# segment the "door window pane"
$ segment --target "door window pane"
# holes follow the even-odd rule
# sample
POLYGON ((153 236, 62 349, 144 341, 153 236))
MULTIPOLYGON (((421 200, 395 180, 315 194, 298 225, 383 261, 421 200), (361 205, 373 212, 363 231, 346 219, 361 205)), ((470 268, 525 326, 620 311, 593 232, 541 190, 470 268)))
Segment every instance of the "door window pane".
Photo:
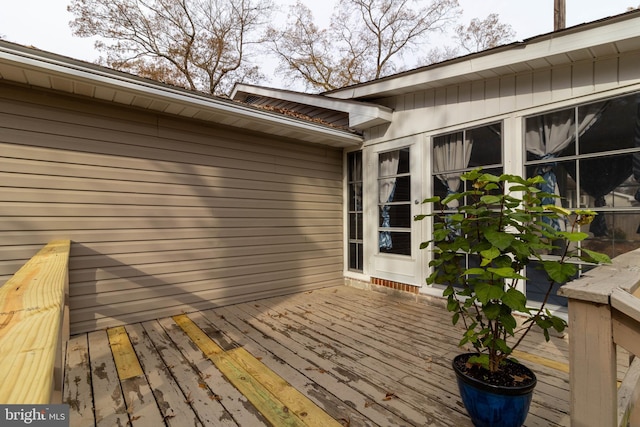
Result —
POLYGON ((412 224, 410 158, 410 149, 406 147, 401 149, 379 154, 378 159, 379 221, 378 220, 379 239, 378 245, 380 253, 389 253, 405 255, 411 255, 411 230, 412 224))

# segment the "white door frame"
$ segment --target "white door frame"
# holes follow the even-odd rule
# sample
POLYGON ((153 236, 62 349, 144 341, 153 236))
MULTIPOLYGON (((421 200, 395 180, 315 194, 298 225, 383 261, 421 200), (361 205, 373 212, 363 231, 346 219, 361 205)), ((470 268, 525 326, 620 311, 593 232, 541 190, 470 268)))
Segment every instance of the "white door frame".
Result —
POLYGON ((412 222, 411 233, 411 256, 380 253, 378 245, 379 240, 378 233, 378 154, 410 146, 411 202, 411 212, 412 218, 422 212, 423 159, 422 155, 424 143, 424 139, 422 135, 411 136, 365 148, 363 158, 365 170, 365 213, 364 252, 366 259, 367 274, 373 277, 419 286, 424 284, 422 262, 422 255, 419 247, 422 240, 422 222, 412 222))

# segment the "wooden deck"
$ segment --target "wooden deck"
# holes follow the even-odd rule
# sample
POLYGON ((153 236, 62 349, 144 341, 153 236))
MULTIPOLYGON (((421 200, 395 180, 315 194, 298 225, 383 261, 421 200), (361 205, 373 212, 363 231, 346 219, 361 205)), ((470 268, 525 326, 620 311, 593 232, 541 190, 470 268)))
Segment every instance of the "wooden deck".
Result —
MULTIPOLYGON (((64 399, 71 407, 71 426, 113 425, 122 426, 189 426, 327 425, 326 413, 339 426, 471 426, 458 394, 449 360, 460 351, 456 345, 459 338, 451 331, 448 313, 440 307, 380 293, 347 287, 337 287, 257 301, 75 336, 69 342, 65 380, 64 399)), ((539 380, 526 426, 567 426, 569 403, 567 353, 567 337, 555 337, 548 343, 537 333, 531 335, 517 356, 536 372, 539 380)))

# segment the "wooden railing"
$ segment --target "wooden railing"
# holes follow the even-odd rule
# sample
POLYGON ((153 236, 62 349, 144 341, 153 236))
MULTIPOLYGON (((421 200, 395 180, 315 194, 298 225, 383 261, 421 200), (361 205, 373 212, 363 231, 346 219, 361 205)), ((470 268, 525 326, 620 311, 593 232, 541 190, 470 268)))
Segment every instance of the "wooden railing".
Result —
POLYGON ((615 257, 612 264, 598 267, 586 273, 580 278, 562 287, 559 293, 569 298, 570 414, 572 427, 613 427, 640 426, 640 357, 640 326, 640 249, 615 257), (617 381, 617 353, 618 345, 628 351, 631 356, 629 367, 619 388, 617 381))
POLYGON ((37 404, 60 403, 62 399, 62 388, 64 361, 64 356, 69 335, 68 308, 68 264, 70 248, 70 242, 66 240, 50 242, 16 272, 0 289, 0 404, 37 404))

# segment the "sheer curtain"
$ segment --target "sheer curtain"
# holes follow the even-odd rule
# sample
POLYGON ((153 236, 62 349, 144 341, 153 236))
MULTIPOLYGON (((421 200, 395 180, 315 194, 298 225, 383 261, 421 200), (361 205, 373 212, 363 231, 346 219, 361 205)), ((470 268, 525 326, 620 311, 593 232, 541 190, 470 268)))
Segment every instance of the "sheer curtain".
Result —
MULTIPOLYGON (((434 144, 433 156, 434 160, 434 170, 438 178, 447 189, 447 194, 452 194, 458 192, 461 183, 460 178, 462 172, 453 172, 445 173, 446 171, 457 170, 461 170, 467 168, 471 157, 472 145, 471 139, 467 139, 465 143, 462 131, 454 134, 438 137, 434 144)), ((458 201, 454 200, 448 204, 448 208, 454 208, 458 206, 458 201)))
MULTIPOLYGON (((636 148, 640 148, 640 101, 636 108, 636 119, 634 129, 634 145, 636 148)), ((636 152, 633 155, 633 172, 634 178, 636 182, 640 183, 640 153, 636 152)), ((635 197, 636 201, 640 202, 640 189, 636 191, 635 197)), ((638 233, 640 233, 640 226, 638 229, 638 233)))
MULTIPOLYGON (((526 134, 525 138, 526 150, 538 159, 554 159, 578 137, 584 134, 599 118, 606 107, 606 102, 592 104, 580 108, 585 110, 584 116, 580 119, 576 130, 576 112, 574 108, 530 118, 526 121, 526 134)), ((551 162, 538 166, 536 173, 545 179, 545 183, 542 187, 543 191, 553 194, 558 194, 557 181, 555 170, 556 164, 551 162)), ((549 204, 556 204, 559 199, 549 198, 542 203, 549 204)), ((562 226, 556 219, 549 224, 559 230, 562 226)))
MULTIPOLYGON (((390 207, 389 203, 393 201, 396 183, 396 177, 389 177, 397 174, 398 170, 400 152, 398 150, 379 154, 379 166, 378 177, 387 177, 379 179, 379 200, 382 220, 381 227, 390 227, 390 207)), ((387 231, 381 231, 379 234, 379 245, 380 249, 392 249, 392 244, 391 233, 387 231)))

